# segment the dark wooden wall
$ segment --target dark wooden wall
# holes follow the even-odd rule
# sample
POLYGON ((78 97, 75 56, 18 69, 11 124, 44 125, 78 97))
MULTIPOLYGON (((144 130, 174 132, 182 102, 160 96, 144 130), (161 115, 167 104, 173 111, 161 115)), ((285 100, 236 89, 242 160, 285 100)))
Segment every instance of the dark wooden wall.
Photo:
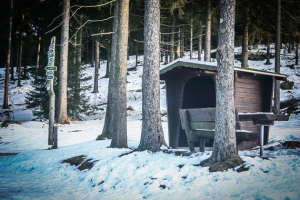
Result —
MULTIPOLYGON (((237 73, 235 77, 235 105, 239 113, 244 113, 251 112, 249 113, 262 112, 271 112, 272 98, 273 82, 273 78, 269 76, 258 75, 247 73, 237 73)), ((260 125, 255 125, 251 120, 246 122, 241 122, 242 129, 251 131, 255 133, 259 134, 260 129, 260 125)), ((265 138, 264 140, 267 144, 269 136, 269 126, 264 128, 265 134, 265 138)), ((251 143, 249 146, 253 146, 251 143)), ((246 144, 243 146, 247 146, 246 144)))

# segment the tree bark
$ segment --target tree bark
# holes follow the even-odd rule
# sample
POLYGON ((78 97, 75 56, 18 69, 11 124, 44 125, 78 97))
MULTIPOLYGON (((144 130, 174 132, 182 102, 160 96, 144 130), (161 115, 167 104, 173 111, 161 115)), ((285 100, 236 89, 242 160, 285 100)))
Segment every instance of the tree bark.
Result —
POLYGON ((36 67, 36 72, 38 72, 40 64, 40 55, 41 41, 41 35, 39 35, 38 43, 37 52, 36 67))
POLYGON ((246 15, 245 19, 246 17, 246 22, 244 23, 243 32, 242 49, 242 57, 241 66, 242 68, 246 68, 249 67, 248 62, 248 49, 249 33, 249 25, 250 21, 249 12, 249 6, 246 10, 246 15))
POLYGON ((113 111, 115 110, 116 86, 116 79, 115 75, 116 65, 116 55, 118 38, 119 30, 119 13, 120 1, 116 1, 115 4, 114 10, 113 31, 111 47, 111 58, 109 70, 109 83, 108 90, 107 105, 104 124, 103 130, 101 135, 98 135, 97 140, 99 140, 107 138, 112 138, 113 131, 114 125, 115 127, 114 115, 113 111))
POLYGON ((179 26, 178 33, 177 46, 176 45, 175 59, 181 58, 180 57, 180 47, 181 49, 180 41, 180 37, 181 33, 180 35, 181 30, 179 26))
POLYGON ((5 80, 4 95, 3 104, 2 108, 4 109, 8 109, 9 108, 8 103, 8 99, 9 81, 9 73, 11 56, 11 47, 12 29, 12 18, 13 4, 13 0, 11 0, 11 4, 10 8, 11 12, 10 16, 9 27, 8 45, 7 58, 6 63, 5 76, 5 80))
POLYGON ((118 38, 116 53, 116 60, 115 79, 116 91, 114 101, 115 106, 113 112, 114 118, 113 116, 114 123, 112 135, 111 148, 127 148, 127 58, 128 36, 129 6, 129 0, 116 0, 120 2, 119 3, 119 25, 118 38))
POLYGON ((198 60, 201 61, 202 57, 201 58, 202 50, 202 37, 203 39, 202 30, 202 24, 201 19, 199 25, 200 26, 199 30, 200 28, 198 39, 198 60))
POLYGON ((58 112, 57 121, 62 124, 70 123, 69 122, 69 120, 67 112, 67 87, 68 65, 68 49, 69 33, 69 18, 70 0, 64 0, 63 3, 63 8, 61 36, 61 40, 60 59, 60 63, 58 83, 59 84, 58 97, 58 112))
POLYGON ((270 41, 268 40, 270 40, 268 37, 267 46, 267 56, 266 54, 267 57, 265 65, 269 65, 273 63, 270 62, 270 41))
POLYGON ((185 49, 184 44, 184 29, 181 29, 180 34, 180 57, 181 59, 184 55, 184 47, 185 49))
POLYGON ((236 138, 235 131, 235 115, 234 92, 234 46, 235 4, 235 0, 220 0, 220 24, 218 37, 217 60, 218 80, 216 86, 217 91, 216 94, 216 116, 215 135, 214 142, 213 153, 211 158, 213 162, 221 162, 232 158, 237 156, 236 138))
POLYGON ((206 23, 205 40, 205 50, 204 61, 210 62, 211 60, 211 0, 206 0, 206 23))
POLYGON ((20 33, 19 44, 19 52, 18 56, 19 54, 18 63, 18 81, 17 86, 19 87, 23 86, 21 84, 21 77, 22 73, 21 75, 22 72, 21 67, 22 69, 22 64, 23 48, 23 38, 22 33, 20 33))
POLYGON ((169 36, 167 35, 164 36, 165 40, 165 63, 169 63, 169 36))
MULTIPOLYGON (((275 51, 275 73, 280 73, 280 51, 281 25, 281 0, 277 0, 277 5, 276 24, 276 32, 275 51)), ((274 95, 274 113, 276 114, 280 114, 280 82, 279 80, 275 80, 274 95)))
POLYGON ((160 66, 159 57, 159 44, 160 22, 160 0, 147 0, 145 1, 144 44, 144 61, 142 81, 142 88, 143 92, 142 97, 142 127, 141 140, 138 149, 143 150, 159 151, 161 146, 165 144, 164 136, 161 122, 160 109, 160 87, 159 70, 160 66))
POLYGON ((193 47, 193 18, 191 14, 190 25, 190 59, 192 59, 193 47))
POLYGON ((298 65, 299 55, 299 51, 298 53, 299 45, 297 41, 296 45, 295 54, 296 56, 295 61, 295 65, 298 65))
POLYGON ((174 55, 174 45, 175 47, 174 42, 174 38, 175 32, 174 34, 175 20, 175 13, 173 13, 172 17, 172 21, 171 34, 170 49, 170 62, 171 62, 173 61, 175 56, 174 55))
POLYGON ((95 49, 96 53, 95 56, 96 54, 95 59, 95 65, 94 80, 94 88, 93 93, 99 93, 98 86, 99 69, 99 49, 100 51, 99 46, 99 42, 97 41, 95 41, 96 48, 95 49))

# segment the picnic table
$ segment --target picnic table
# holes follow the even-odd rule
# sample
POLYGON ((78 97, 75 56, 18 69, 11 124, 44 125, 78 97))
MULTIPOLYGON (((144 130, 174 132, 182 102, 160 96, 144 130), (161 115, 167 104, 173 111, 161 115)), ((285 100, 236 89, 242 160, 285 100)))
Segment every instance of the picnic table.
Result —
MULTIPOLYGON (((205 145, 205 139, 213 139, 215 135, 215 108, 197 108, 195 109, 179 109, 182 129, 184 129, 186 134, 190 150, 194 152, 194 142, 199 141, 200 145, 200 151, 203 152, 205 145)), ((248 141, 255 140, 255 134, 250 131, 243 130, 239 122, 244 121, 251 121, 255 124, 260 126, 260 130, 259 134, 260 140, 260 156, 263 156, 264 132, 264 126, 274 125, 274 121, 288 121, 289 117, 290 116, 280 115, 268 112, 246 113, 239 113, 236 109, 236 133, 237 141, 248 141)))
POLYGON ((253 121, 253 123, 260 126, 260 156, 263 156, 263 152, 264 136, 264 126, 274 125, 274 121, 287 121, 289 120, 289 116, 283 115, 278 115, 273 113, 267 112, 258 112, 256 113, 238 113, 239 121, 253 121))

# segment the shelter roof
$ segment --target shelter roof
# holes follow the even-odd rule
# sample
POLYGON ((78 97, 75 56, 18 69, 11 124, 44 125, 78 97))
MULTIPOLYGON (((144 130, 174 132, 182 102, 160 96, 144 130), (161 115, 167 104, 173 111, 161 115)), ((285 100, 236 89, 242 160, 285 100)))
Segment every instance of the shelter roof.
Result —
MULTIPOLYGON (((160 75, 162 75, 173 69, 177 67, 182 67, 198 69, 205 70, 213 71, 217 71, 217 62, 208 62, 195 60, 183 59, 178 59, 171 62, 166 65, 161 66, 160 71, 160 75)), ((257 70, 249 68, 234 67, 234 70, 238 72, 242 72, 247 73, 257 74, 269 76, 272 76, 280 80, 285 79, 288 77, 286 75, 272 72, 267 71, 257 70)))

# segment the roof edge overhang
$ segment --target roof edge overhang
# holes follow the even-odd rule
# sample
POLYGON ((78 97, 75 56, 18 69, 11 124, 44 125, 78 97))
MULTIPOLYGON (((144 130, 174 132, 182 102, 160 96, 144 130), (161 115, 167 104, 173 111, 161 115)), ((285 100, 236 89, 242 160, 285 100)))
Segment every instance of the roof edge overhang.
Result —
MULTIPOLYGON (((181 67, 191 68, 198 69, 214 71, 217 71, 217 62, 211 62, 199 61, 183 59, 178 59, 166 65, 161 67, 160 71, 160 75, 162 75, 174 69, 174 68, 181 67)), ((255 75, 260 74, 258 75, 262 75, 271 76, 278 80, 283 80, 287 78, 287 75, 271 72, 246 68, 234 67, 234 71, 238 72, 254 74, 255 75)))

